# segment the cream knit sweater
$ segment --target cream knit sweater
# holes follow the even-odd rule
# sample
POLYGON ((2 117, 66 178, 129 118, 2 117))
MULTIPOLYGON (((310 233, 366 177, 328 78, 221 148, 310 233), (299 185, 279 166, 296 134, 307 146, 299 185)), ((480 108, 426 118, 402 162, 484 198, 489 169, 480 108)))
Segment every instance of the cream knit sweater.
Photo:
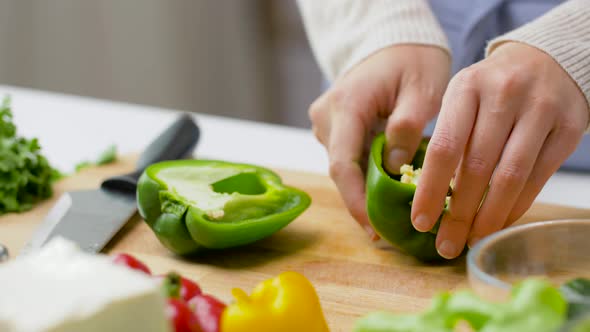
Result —
MULTIPOLYGON (((334 79, 371 54, 390 45, 409 43, 439 46, 450 53, 446 37, 430 8, 426 0, 298 0, 298 1, 312 49, 327 79, 334 79)), ((497 46, 507 41, 517 41, 536 47, 553 57, 569 74, 585 95, 590 107, 590 0, 569 0, 528 24, 490 41, 486 50, 486 56, 492 53, 497 46)))

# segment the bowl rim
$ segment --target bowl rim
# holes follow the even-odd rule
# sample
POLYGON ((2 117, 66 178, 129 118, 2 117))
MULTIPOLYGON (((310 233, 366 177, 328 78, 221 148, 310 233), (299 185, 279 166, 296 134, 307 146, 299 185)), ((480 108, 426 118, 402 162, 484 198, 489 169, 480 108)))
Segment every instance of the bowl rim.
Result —
POLYGON ((468 251, 466 263, 467 265, 467 271, 469 278, 469 282, 473 288, 471 275, 475 277, 479 280, 483 282, 488 286, 496 287, 505 290, 510 290, 513 286, 506 282, 502 281, 483 271, 477 264, 477 259, 481 256, 483 248, 490 244, 492 242, 500 240, 530 229, 557 225, 582 223, 583 224, 590 224, 590 219, 586 218, 571 218, 569 219, 557 219, 532 222, 520 225, 512 226, 496 232, 483 238, 472 248, 468 251))

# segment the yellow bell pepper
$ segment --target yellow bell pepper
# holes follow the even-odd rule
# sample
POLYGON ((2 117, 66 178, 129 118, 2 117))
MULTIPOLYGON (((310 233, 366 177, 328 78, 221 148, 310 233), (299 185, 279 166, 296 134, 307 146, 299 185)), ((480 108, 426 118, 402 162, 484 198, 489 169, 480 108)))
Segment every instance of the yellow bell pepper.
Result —
POLYGON ((228 306, 221 316, 221 332, 272 332, 276 331, 287 332, 325 332, 329 331, 318 297, 312 284, 301 274, 294 272, 284 272, 276 277, 262 282, 255 287, 250 297, 241 289, 233 289, 232 293, 236 301, 228 306))

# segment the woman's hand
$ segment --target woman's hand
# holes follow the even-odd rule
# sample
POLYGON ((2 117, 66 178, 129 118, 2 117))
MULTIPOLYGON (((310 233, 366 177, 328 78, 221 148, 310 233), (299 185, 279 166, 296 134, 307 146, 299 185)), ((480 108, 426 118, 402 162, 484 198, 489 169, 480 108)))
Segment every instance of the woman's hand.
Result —
POLYGON ((369 145, 374 135, 385 128, 387 141, 395 143, 387 146, 386 152, 387 168, 391 171, 398 173, 401 165, 411 160, 421 140, 423 129, 439 110, 441 102, 450 74, 450 58, 446 52, 438 47, 411 45, 397 45, 381 50, 364 60, 335 82, 332 87, 312 104, 309 111, 314 133, 320 142, 326 147, 330 162, 330 175, 336 184, 350 213, 373 239, 378 239, 368 221, 365 203, 365 180, 364 169, 369 145))
POLYGON ((412 218, 414 227, 423 232, 432 228, 441 212, 451 177, 455 176, 455 185, 450 203, 450 209, 441 222, 436 242, 439 253, 445 258, 453 258, 459 255, 467 242, 470 246, 483 237, 510 225, 526 212, 546 182, 574 150, 581 139, 589 119, 588 105, 582 93, 571 78, 550 56, 535 48, 514 41, 500 46, 486 59, 463 70, 452 79, 444 96, 438 121, 426 155, 423 170, 413 203, 412 218))

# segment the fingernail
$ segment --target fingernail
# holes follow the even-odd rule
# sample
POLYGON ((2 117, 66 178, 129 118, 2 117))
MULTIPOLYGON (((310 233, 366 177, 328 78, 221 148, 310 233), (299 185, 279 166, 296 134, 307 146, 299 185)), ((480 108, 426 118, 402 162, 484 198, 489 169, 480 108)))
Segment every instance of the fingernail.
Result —
POLYGON ((408 162, 409 155, 407 151, 399 148, 395 148, 390 151, 389 156, 387 161, 390 169, 390 171, 394 172, 398 175, 400 173, 400 169, 402 165, 408 162))
POLYGON ((475 238, 471 238, 468 243, 468 246, 470 249, 478 243, 481 239, 480 237, 473 237, 475 238))
POLYGON ((372 242, 376 242, 380 240, 381 239, 378 234, 374 233, 373 234, 370 239, 372 242))
POLYGON ((458 253, 457 250, 458 247, 451 241, 449 240, 444 240, 441 244, 441 245, 437 247, 437 250, 440 255, 447 259, 451 259, 456 257, 458 253))
POLYGON ((431 224, 428 217, 424 215, 418 215, 413 222, 413 225, 415 229, 421 232, 426 232, 430 230, 431 226, 431 224))
POLYGON ((368 225, 366 225, 363 227, 371 239, 374 238, 375 234, 375 233, 372 227, 368 225))

